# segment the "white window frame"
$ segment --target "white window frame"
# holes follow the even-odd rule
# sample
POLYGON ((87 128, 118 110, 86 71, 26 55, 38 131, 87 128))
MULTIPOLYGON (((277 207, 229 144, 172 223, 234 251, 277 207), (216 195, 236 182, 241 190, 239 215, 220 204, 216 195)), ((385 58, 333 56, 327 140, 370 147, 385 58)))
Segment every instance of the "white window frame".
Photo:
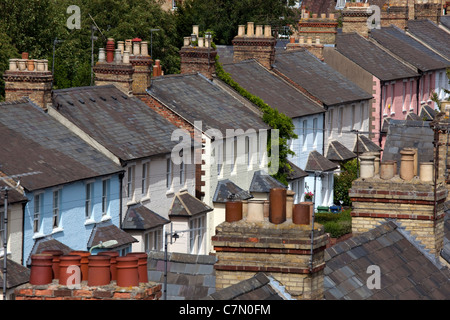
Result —
POLYGON ((54 189, 52 195, 52 228, 54 229, 59 228, 60 223, 61 203, 61 188, 57 188, 59 189, 54 189), (56 195, 56 204, 55 201, 55 193, 56 195), (55 220, 56 218, 56 222, 55 224, 55 220))
POLYGON ((102 194, 101 198, 102 212, 102 216, 106 216, 108 213, 108 208, 110 193, 110 179, 108 178, 102 180, 102 194))
POLYGON ((163 229, 161 226, 160 228, 156 228, 151 230, 144 235, 144 247, 145 245, 144 251, 148 253, 148 252, 153 251, 162 251, 163 249, 163 229))
POLYGON ((313 142, 315 148, 317 146, 318 126, 318 118, 316 117, 314 118, 313 119, 313 142))
POLYGON ((172 161, 170 157, 167 157, 166 160, 166 187, 169 191, 172 187, 173 179, 173 166, 172 161))
POLYGON ((411 79, 410 82, 410 100, 409 105, 410 103, 409 110, 412 111, 414 110, 413 101, 413 95, 414 79, 411 79))
POLYGON ((341 137, 342 136, 343 130, 343 123, 344 119, 343 112, 343 107, 339 107, 338 110, 338 133, 341 137))
POLYGON ((144 197, 148 196, 149 191, 150 179, 150 161, 144 161, 146 162, 142 162, 141 167, 141 193, 144 197))
POLYGON ((191 218, 189 221, 189 230, 190 228, 189 237, 189 250, 190 254, 202 254, 205 249, 206 229, 206 215, 202 214, 191 218))
POLYGON ((93 209, 93 201, 94 187, 94 183, 92 182, 86 182, 85 187, 85 216, 86 220, 90 219, 92 215, 93 209))
POLYGON ((43 200, 44 196, 43 192, 39 192, 34 195, 33 221, 33 233, 39 233, 41 226, 41 220, 43 204, 43 200), (39 199, 38 204, 39 205, 36 205, 37 199, 39 199))

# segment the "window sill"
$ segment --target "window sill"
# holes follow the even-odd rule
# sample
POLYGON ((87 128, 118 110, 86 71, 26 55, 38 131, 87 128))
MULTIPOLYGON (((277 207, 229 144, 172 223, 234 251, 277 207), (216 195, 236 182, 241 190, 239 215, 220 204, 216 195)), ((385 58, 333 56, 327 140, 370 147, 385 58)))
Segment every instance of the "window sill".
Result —
POLYGON ((174 194, 174 190, 172 189, 166 191, 166 196, 173 195, 174 194))
POLYGON ((179 192, 183 192, 188 190, 187 186, 182 186, 184 187, 180 188, 179 192))
POLYGON ((149 202, 151 198, 149 197, 151 196, 145 196, 143 197, 142 197, 140 201, 141 203, 145 202, 149 202))
POLYGON ((55 227, 57 228, 53 228, 52 233, 53 234, 60 233, 58 232, 62 232, 65 230, 61 227, 55 227))
POLYGON ((140 203, 134 199, 130 200, 125 204, 128 206, 134 205, 140 203))
POLYGON ((87 218, 84 224, 85 225, 95 224, 97 222, 93 219, 89 218, 88 220, 87 218))
POLYGON ((102 215, 101 221, 104 222, 102 221, 107 221, 112 219, 111 216, 107 215, 102 215))
POLYGON ((45 237, 45 235, 39 232, 35 233, 34 234, 32 238, 32 239, 36 239, 45 237))

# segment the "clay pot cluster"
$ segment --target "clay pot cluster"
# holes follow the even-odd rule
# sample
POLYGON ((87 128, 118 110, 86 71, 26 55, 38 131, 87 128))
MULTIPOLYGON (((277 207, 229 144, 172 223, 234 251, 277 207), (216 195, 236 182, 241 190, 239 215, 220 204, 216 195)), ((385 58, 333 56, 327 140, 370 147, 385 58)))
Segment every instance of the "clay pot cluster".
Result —
POLYGON ((280 224, 291 218, 294 224, 310 224, 313 211, 313 203, 309 202, 305 202, 293 205, 293 192, 289 191, 284 188, 271 188, 269 196, 269 200, 256 200, 242 201, 238 199, 229 199, 225 205, 225 220, 230 223, 238 221, 244 218, 248 221, 252 222, 263 221, 266 216, 269 222, 276 224, 280 224), (289 197, 287 193, 291 193, 289 197))
POLYGON ((120 258, 118 252, 112 251, 101 252, 96 255, 92 255, 87 251, 72 251, 67 255, 63 255, 63 252, 58 250, 48 250, 31 256, 32 261, 31 265, 30 284, 35 285, 41 285, 50 284, 54 279, 58 280, 60 285, 67 286, 79 284, 83 281, 87 281, 87 286, 98 286, 109 285, 112 281, 116 281, 117 286, 123 287, 138 286, 139 284, 148 282, 147 267, 147 254, 143 252, 136 252, 130 253, 126 256, 120 258))

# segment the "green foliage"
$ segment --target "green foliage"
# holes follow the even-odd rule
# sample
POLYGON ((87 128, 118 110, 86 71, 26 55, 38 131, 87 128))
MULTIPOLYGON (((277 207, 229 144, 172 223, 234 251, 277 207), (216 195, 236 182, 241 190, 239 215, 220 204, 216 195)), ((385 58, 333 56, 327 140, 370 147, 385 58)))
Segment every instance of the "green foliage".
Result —
POLYGON ((295 24, 293 18, 295 12, 286 5, 292 5, 295 1, 263 0, 185 0, 182 4, 178 6, 175 15, 177 22, 177 30, 180 35, 187 36, 191 34, 192 30, 192 25, 199 25, 199 30, 212 29, 215 33, 214 40, 216 44, 225 45, 229 45, 236 34, 238 29, 238 25, 253 21, 255 24, 270 24, 274 29, 291 24, 295 24))
MULTIPOLYGON (((11 58, 18 57, 19 55, 18 51, 12 44, 11 38, 0 28, 0 74, 3 74, 4 71, 9 69, 9 59, 11 58)), ((3 77, 0 77, 0 101, 2 101, 5 93, 4 88, 5 84, 4 83, 3 77)))
POLYGON ((320 224, 324 225, 325 232, 330 233, 332 238, 337 238, 343 235, 347 234, 351 232, 351 209, 348 209, 338 214, 330 213, 315 213, 315 221, 320 224))
POLYGON ((348 161, 341 164, 341 170, 340 174, 334 174, 334 195, 335 203, 341 203, 338 201, 343 201, 343 206, 351 206, 351 203, 348 192, 352 185, 352 183, 357 177, 358 168, 358 164, 357 159, 353 159, 348 161))
MULTIPOLYGON (((219 57, 217 54, 215 60, 216 73, 217 77, 233 88, 235 90, 242 96, 259 107, 263 112, 263 121, 271 127, 271 128, 279 130, 279 171, 273 176, 279 181, 287 185, 287 174, 291 169, 287 161, 288 155, 295 155, 295 153, 289 148, 288 143, 289 140, 298 138, 294 131, 294 126, 291 118, 288 117, 282 113, 266 104, 262 99, 252 94, 243 88, 236 82, 231 77, 229 73, 225 72, 219 61, 219 57)), ((269 138, 268 152, 270 153, 271 147, 269 138)))

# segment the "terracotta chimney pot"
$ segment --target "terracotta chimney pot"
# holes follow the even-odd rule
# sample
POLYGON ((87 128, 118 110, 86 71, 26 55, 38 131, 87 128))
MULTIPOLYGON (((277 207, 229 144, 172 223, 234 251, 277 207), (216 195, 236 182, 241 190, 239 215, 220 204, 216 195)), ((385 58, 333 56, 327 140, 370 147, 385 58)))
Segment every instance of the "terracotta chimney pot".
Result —
POLYGON ((247 36, 254 36, 254 22, 247 22, 247 36))
POLYGON ((112 38, 108 38, 106 46, 106 62, 110 63, 114 61, 114 54, 115 46, 114 39, 112 38))

